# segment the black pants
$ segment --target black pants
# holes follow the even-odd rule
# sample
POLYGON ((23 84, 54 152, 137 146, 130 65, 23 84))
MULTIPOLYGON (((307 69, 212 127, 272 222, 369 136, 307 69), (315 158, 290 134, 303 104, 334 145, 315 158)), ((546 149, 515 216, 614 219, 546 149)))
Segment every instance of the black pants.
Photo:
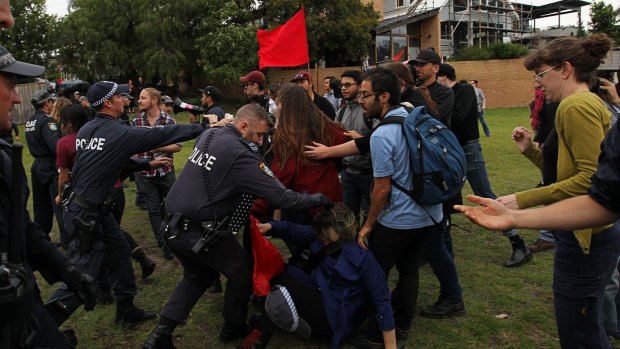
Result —
POLYGON ((195 243, 202 235, 202 231, 192 230, 185 231, 181 229, 175 228, 163 234, 167 244, 181 263, 184 270, 183 277, 159 315, 179 324, 184 322, 197 302, 204 293, 214 282, 220 272, 228 279, 224 296, 223 318, 229 325, 240 326, 245 325, 248 311, 248 301, 252 291, 252 271, 248 256, 234 235, 227 231, 224 237, 216 242, 207 252, 193 253, 192 248, 195 243))
POLYGON ((404 329, 409 329, 414 317, 419 288, 419 265, 426 241, 434 226, 430 226, 422 228, 406 230, 391 229, 379 223, 376 223, 369 241, 369 246, 387 276, 394 265, 399 273, 397 285, 392 294, 392 305, 396 327, 404 329))
POLYGON ((32 193, 34 217, 34 221, 39 224, 45 233, 49 235, 52 230, 54 215, 58 223, 61 244, 67 249, 70 239, 65 232, 63 219, 62 208, 55 204, 55 198, 58 194, 58 175, 53 160, 45 160, 35 159, 31 169, 32 193))

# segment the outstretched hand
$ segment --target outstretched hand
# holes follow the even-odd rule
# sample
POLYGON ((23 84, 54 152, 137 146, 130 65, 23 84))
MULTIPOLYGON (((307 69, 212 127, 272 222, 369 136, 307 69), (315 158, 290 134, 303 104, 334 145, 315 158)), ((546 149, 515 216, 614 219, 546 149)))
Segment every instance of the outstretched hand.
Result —
POLYGON ((312 159, 317 160, 321 160, 329 157, 327 151, 328 153, 328 147, 320 143, 316 142, 313 141, 313 145, 306 145, 304 146, 306 150, 304 151, 304 155, 309 158, 312 159))
POLYGON ((455 205, 454 209, 463 213, 472 222, 490 230, 505 231, 515 227, 515 218, 512 210, 500 203, 492 199, 484 198, 472 195, 468 195, 467 200, 481 206, 473 206, 455 205))

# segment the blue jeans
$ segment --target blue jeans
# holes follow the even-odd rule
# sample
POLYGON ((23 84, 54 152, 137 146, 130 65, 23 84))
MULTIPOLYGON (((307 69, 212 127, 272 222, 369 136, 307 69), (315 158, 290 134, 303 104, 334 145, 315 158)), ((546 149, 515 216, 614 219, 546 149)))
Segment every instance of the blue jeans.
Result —
POLYGON ((440 224, 433 226, 432 230, 426 242, 424 249, 424 255, 429 263, 440 284, 440 295, 445 298, 449 299, 462 298, 462 289, 458 277, 455 263, 447 248, 445 241, 446 235, 451 234, 446 225, 445 217, 440 224))
POLYGON ((175 174, 173 170, 165 175, 160 177, 147 177, 137 172, 135 176, 136 184, 140 187, 140 191, 143 199, 147 206, 150 222, 155 239, 159 247, 166 250, 165 242, 160 233, 161 218, 161 204, 175 181, 175 174))
POLYGON ((555 237, 553 231, 549 230, 540 230, 539 235, 539 239, 544 241, 551 242, 555 242, 555 237))
POLYGON ((359 217, 360 209, 366 215, 370 201, 371 186, 374 179, 373 174, 352 174, 345 170, 341 172, 341 181, 343 189, 343 201, 346 206, 353 211, 356 218, 359 217))
POLYGON ((487 137, 491 135, 490 130, 484 118, 484 111, 479 111, 478 113, 478 117, 481 124, 483 128, 484 132, 487 137))
MULTIPOLYGON (((496 199, 497 197, 492 191, 486 170, 486 165, 482 153, 480 142, 476 141, 461 146, 466 156, 467 175, 467 179, 475 195, 478 196, 487 198, 496 199)), ((515 229, 503 232, 505 236, 510 237, 518 235, 518 231, 515 229)))
POLYGON ((589 349, 606 349, 611 348, 603 323, 602 310, 605 287, 617 265, 618 257, 620 253, 620 227, 617 225, 598 234, 592 235, 590 250, 590 254, 584 254, 572 232, 555 232, 556 244, 553 277, 554 307, 561 348, 566 349, 578 348, 589 349))

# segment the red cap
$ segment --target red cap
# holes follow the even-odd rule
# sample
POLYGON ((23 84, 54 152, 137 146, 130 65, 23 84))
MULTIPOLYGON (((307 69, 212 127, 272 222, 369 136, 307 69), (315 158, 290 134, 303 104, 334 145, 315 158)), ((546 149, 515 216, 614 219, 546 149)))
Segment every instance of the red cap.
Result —
POLYGON ((295 82, 301 80, 306 80, 310 82, 312 81, 310 73, 306 71, 300 71, 295 75, 291 81, 291 82, 295 82))
POLYGON ((239 79, 242 82, 246 83, 250 82, 252 83, 256 83, 260 85, 263 85, 266 79, 265 75, 262 72, 258 71, 253 71, 244 76, 239 79))

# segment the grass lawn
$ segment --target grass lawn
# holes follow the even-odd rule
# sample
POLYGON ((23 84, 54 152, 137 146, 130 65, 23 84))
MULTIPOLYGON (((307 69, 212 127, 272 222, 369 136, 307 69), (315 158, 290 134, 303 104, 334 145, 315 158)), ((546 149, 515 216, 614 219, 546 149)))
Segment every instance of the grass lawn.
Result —
MULTIPOLYGON (((504 269, 501 264, 510 256, 511 250, 508 240, 499 233, 487 231, 472 224, 461 215, 455 215, 453 221, 454 249, 467 312, 465 316, 443 320, 438 320, 416 317, 406 348, 559 348, 553 312, 551 284, 553 251, 535 255, 534 261, 518 269, 504 269)), ((526 108, 489 110, 485 116, 493 137, 482 137, 481 141, 493 190, 499 196, 534 187, 540 179, 539 171, 526 159, 519 154, 510 137, 513 127, 530 125, 526 108)), ((127 181, 130 188, 126 188, 127 206, 122 224, 158 263, 155 273, 145 281, 137 280, 138 292, 136 304, 147 309, 158 310, 164 305, 181 276, 182 270, 178 262, 164 260, 151 234, 147 213, 134 207, 135 184, 127 181)), ((140 348, 156 322, 145 323, 129 331, 113 324, 115 306, 99 306, 92 312, 77 311, 64 326, 76 330, 80 348, 140 348)), ((196 306, 186 324, 175 331, 175 345, 180 348, 230 348, 218 342, 217 335, 222 323, 221 313, 224 297, 220 294, 205 294, 196 306)), ((303 339, 279 331, 270 343, 270 348, 327 348, 329 343, 303 339)), ((427 264, 421 269, 419 305, 433 303, 438 295, 438 282, 427 264)), ((191 150, 194 141, 186 142, 181 153, 175 156, 175 168, 180 172, 191 150)), ((538 233, 534 231, 521 231, 522 236, 530 243, 536 240, 538 233)), ((55 289, 39 279, 44 299, 55 289)), ((28 169, 33 159, 26 153, 23 161, 28 169)), ((177 122, 186 122, 187 114, 177 116, 177 122)), ((472 191, 467 185, 463 192, 464 196, 472 191)), ((51 239, 59 240, 55 229, 51 239)))

